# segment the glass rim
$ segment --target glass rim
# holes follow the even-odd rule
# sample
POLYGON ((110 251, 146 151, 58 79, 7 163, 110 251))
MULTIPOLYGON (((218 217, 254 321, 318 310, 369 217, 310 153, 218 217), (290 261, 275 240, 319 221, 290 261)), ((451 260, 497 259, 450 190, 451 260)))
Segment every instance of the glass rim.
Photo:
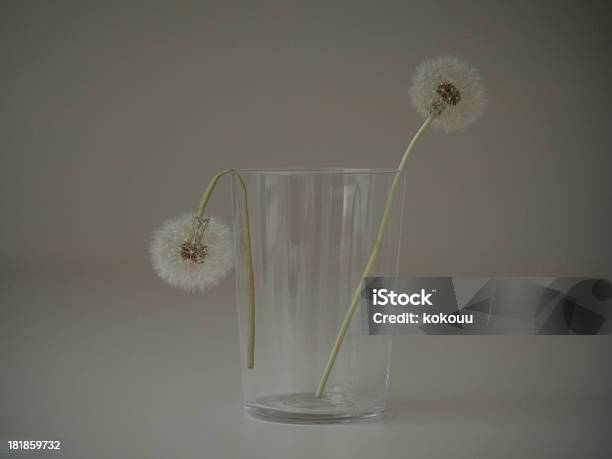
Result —
POLYGON ((254 168, 236 169, 236 173, 243 174, 278 175, 311 175, 318 174, 341 175, 372 174, 396 174, 405 172, 405 170, 390 168, 354 168, 332 167, 299 167, 295 168, 254 168))

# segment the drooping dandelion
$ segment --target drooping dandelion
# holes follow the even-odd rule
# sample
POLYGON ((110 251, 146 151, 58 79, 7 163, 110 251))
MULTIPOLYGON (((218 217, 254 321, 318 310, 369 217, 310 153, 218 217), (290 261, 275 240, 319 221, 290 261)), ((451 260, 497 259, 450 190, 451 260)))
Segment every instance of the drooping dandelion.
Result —
POLYGON ((224 278, 231 269, 233 256, 231 230, 216 217, 208 215, 205 212, 209 201, 221 177, 231 173, 236 174, 242 187, 244 202, 244 227, 243 242, 247 253, 248 287, 248 317, 247 368, 254 368, 255 324, 255 304, 254 281, 247 189, 242 177, 234 169, 228 169, 218 173, 210 182, 202 197, 199 207, 195 213, 183 215, 166 221, 155 231, 150 247, 151 258, 153 267, 158 276, 172 285, 189 291, 206 289, 215 285, 224 278))
MULTIPOLYGON (((462 129, 472 123, 481 114, 486 101, 484 87, 479 72, 473 67, 455 57, 448 56, 437 58, 424 62, 417 70, 414 76, 410 93, 414 107, 425 120, 410 141, 398 167, 398 171, 403 171, 410 153, 418 138, 430 124, 447 132, 462 129)), ((354 292, 351 303, 341 325, 315 393, 315 397, 320 398, 323 394, 327 382, 361 296, 361 280, 369 276, 376 261, 384 238, 384 234, 402 175, 397 174, 392 184, 387 200, 375 243, 360 280, 354 292)))
POLYGON ((154 269, 158 276, 173 286, 190 291, 197 290, 204 290, 215 285, 224 278, 231 269, 233 264, 232 237, 230 229, 216 217, 208 216, 204 218, 191 213, 182 215, 165 221, 155 233, 150 248, 152 263, 154 269))

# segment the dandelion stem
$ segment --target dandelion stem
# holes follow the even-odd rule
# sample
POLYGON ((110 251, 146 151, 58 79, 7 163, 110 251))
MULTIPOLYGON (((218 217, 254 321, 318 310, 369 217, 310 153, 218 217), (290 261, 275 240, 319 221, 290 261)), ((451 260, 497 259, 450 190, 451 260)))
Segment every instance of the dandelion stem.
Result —
POLYGON ((410 142, 403 156, 398 168, 399 172, 395 175, 386 203, 376 239, 369 258, 358 285, 355 291, 350 305, 346 313, 337 335, 335 342, 315 393, 315 398, 320 398, 323 393, 334 364, 344 339, 346 335, 361 295, 361 288, 362 280, 370 275, 373 267, 376 261, 383 241, 386 228, 401 178, 401 172, 404 170, 407 159, 416 141, 431 122, 434 116, 430 115, 419 128, 410 142))
POLYGON ((234 172, 234 169, 226 169, 216 174, 210 182, 205 191, 202 197, 200 204, 196 213, 196 216, 203 217, 205 211, 209 201, 219 181, 223 176, 234 172))
POLYGON ((204 192, 199 206, 196 215, 202 218, 209 201, 220 179, 224 176, 231 173, 236 175, 240 183, 243 194, 244 203, 243 208, 244 230, 243 236, 247 258, 248 282, 248 327, 247 350, 247 368, 251 369, 254 368, 255 334, 255 309, 254 276, 250 223, 248 205, 248 198, 246 185, 242 177, 233 169, 226 169, 215 175, 204 192))
POLYGON ((244 229, 244 236, 247 260, 248 280, 248 302, 249 306, 248 313, 248 336, 247 359, 247 368, 251 369, 254 368, 255 329, 255 306, 254 283, 254 275, 252 251, 249 213, 248 206, 248 195, 246 185, 241 175, 237 173, 235 173, 241 185, 244 201, 243 211, 244 229))

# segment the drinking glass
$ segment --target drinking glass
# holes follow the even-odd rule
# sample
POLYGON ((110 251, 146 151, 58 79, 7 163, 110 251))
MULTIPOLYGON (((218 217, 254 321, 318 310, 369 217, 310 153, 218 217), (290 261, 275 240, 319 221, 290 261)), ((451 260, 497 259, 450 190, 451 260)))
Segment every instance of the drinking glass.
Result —
POLYGON ((392 181, 399 174, 400 182, 379 254, 370 276, 397 276, 405 185, 402 172, 394 169, 341 169, 265 170, 245 169, 237 171, 246 186, 251 234, 255 300, 255 346, 254 369, 247 368, 248 312, 248 259, 243 237, 245 224, 243 190, 237 174, 232 177, 233 224, 235 244, 236 292, 242 361, 243 405, 249 415, 274 421, 301 423, 330 423, 377 417, 383 413, 388 393, 391 336, 369 336, 362 333, 362 311, 357 308, 321 398, 315 398, 314 394, 343 319, 348 309, 355 290, 361 286, 363 272, 375 241, 392 181))

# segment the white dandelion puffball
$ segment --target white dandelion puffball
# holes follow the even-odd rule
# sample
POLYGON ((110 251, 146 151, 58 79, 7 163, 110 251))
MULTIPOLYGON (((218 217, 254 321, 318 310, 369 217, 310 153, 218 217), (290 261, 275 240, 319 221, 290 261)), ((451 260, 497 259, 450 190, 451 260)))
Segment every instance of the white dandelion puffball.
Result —
MULTIPOLYGON (((185 214, 164 222, 159 229, 155 231, 150 247, 151 258, 153 267, 158 276, 173 286, 191 291, 196 290, 202 290, 215 285, 224 278, 231 269, 233 264, 233 247, 231 230, 216 217, 207 216, 208 221, 202 236, 200 247, 201 252, 194 253, 190 250, 186 253, 185 241, 192 230, 194 214, 185 214)), ((195 245, 188 245, 186 249, 190 249, 195 245)))
POLYGON ((448 56, 430 59, 419 66, 413 78, 410 93, 413 104, 420 115, 424 118, 434 114, 432 125, 447 132, 463 129, 477 119, 482 112, 486 100, 484 86, 478 70, 455 57, 448 56))

